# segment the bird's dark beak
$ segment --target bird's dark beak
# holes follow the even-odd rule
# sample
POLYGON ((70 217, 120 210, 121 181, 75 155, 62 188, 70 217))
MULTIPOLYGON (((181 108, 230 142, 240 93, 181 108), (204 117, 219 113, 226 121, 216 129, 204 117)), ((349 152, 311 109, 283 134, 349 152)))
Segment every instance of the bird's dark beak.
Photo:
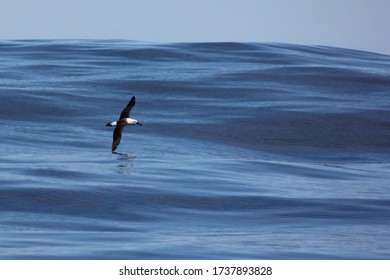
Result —
POLYGON ((142 124, 138 122, 136 123, 141 126, 142 126, 142 124))
POLYGON ((110 123, 107 123, 106 126, 110 126, 110 123))

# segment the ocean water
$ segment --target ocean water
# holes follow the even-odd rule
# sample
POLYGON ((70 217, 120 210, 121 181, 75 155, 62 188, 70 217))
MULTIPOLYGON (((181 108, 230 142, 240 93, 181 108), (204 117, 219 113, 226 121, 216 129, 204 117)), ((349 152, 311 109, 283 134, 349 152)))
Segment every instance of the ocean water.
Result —
POLYGON ((129 41, 60 40, 50 41, 0 41, 0 259, 390 259, 390 56, 340 48, 283 44, 203 43, 158 44, 129 41), (125 127, 117 153, 110 153, 113 129, 104 125, 116 119, 134 94, 138 101, 130 115, 144 125, 125 127))

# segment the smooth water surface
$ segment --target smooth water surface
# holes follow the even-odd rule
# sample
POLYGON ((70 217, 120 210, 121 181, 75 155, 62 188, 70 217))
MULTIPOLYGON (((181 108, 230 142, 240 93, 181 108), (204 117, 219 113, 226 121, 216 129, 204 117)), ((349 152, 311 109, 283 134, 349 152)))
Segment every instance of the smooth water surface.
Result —
POLYGON ((390 259, 390 56, 330 47, 271 44, 207 43, 161 45, 129 41, 0 41, 0 52, 0 258, 5 259, 390 259), (125 128, 117 153, 111 153, 112 128, 104 125, 116 119, 133 95, 138 99, 131 116, 144 125, 125 128))

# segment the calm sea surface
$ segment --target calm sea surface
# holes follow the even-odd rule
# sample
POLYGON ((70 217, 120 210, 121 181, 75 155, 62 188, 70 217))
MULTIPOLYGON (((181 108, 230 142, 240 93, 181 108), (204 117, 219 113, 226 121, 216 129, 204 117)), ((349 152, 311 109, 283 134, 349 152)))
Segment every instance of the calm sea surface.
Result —
POLYGON ((154 44, 129 41, 0 41, 0 259, 390 259, 390 56, 338 48, 281 44, 202 43, 186 44, 154 44), (134 94, 138 101, 131 114, 144 125, 125 127, 117 153, 111 154, 112 128, 104 125, 116 119, 134 94))

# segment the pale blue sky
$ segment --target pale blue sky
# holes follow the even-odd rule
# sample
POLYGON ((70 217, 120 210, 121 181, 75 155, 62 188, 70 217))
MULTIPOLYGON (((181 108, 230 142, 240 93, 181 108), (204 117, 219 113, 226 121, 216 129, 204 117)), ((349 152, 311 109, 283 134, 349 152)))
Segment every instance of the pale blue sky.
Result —
POLYGON ((85 0, 0 0, 0 39, 127 39, 152 42, 179 42, 220 41, 257 42, 277 42, 316 45, 326 45, 364 50, 390 54, 390 0, 236 0, 85 0))

